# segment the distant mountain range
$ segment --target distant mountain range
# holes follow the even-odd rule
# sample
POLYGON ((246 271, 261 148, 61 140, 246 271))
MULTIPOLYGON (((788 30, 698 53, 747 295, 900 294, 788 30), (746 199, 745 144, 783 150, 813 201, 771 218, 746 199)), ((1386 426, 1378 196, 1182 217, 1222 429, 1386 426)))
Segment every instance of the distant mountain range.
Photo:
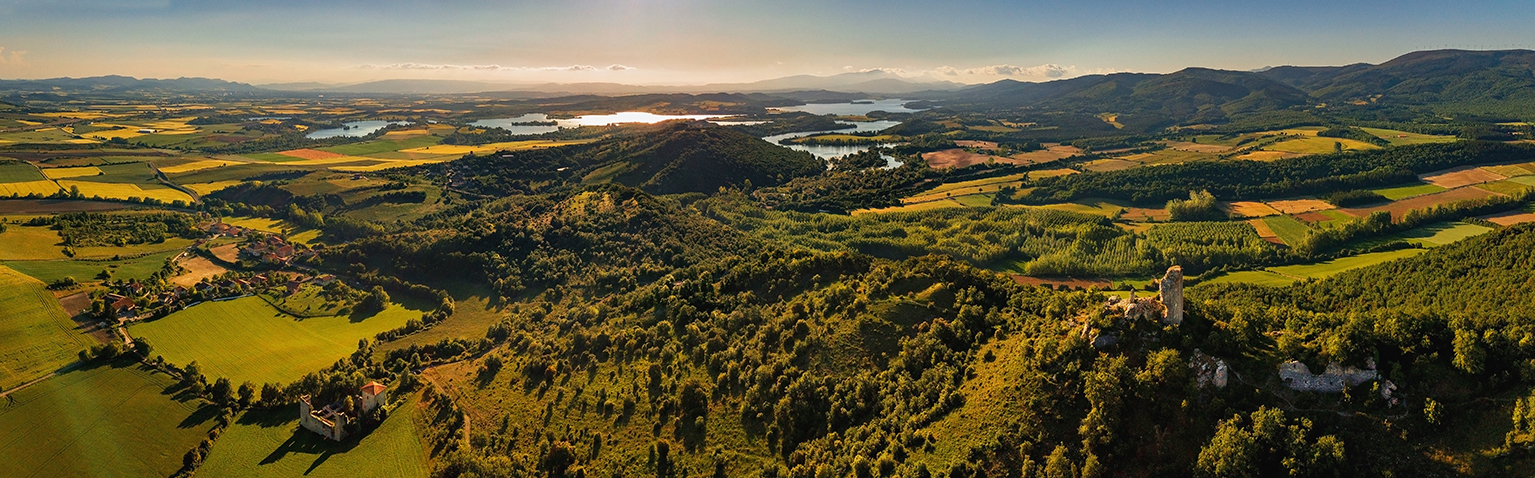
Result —
POLYGON ((957 109, 983 109, 1033 107, 1122 115, 1124 119, 1166 122, 1219 121, 1234 115, 1342 103, 1416 107, 1429 106, 1436 111, 1493 115, 1526 115, 1535 109, 1535 52, 1527 50, 1485 51, 1442 50, 1411 53, 1378 65, 1362 64, 1317 67, 1283 66, 1248 72, 1190 68, 1167 74, 1127 73, 1095 75, 1038 83, 1009 80, 970 86, 924 77, 912 79, 881 70, 826 76, 800 75, 747 83, 725 83, 690 86, 637 86, 612 83, 540 84, 507 84, 446 80, 387 80, 347 85, 304 83, 252 85, 205 78, 141 79, 119 76, 33 80, 0 80, 0 92, 54 93, 59 92, 220 92, 259 95, 284 95, 292 92, 366 94, 456 94, 481 93, 514 96, 610 95, 697 93, 768 93, 807 101, 847 99, 857 95, 899 95, 957 109))
POLYGON ((1125 115, 1132 119, 1136 114, 1180 122, 1218 121, 1234 115, 1343 102, 1407 107, 1428 106, 1438 111, 1492 115, 1528 115, 1535 110, 1535 52, 1525 50, 1487 51, 1438 50, 1411 53, 1379 65, 1361 64, 1332 67, 1281 66, 1250 72, 1190 68, 1167 74, 1124 73, 1086 76, 1042 83, 1030 83, 1007 80, 967 87, 952 92, 923 95, 939 104, 960 109, 979 109, 1032 107, 1125 115))
POLYGON ((745 83, 722 83, 699 85, 661 86, 630 85, 615 83, 565 83, 513 84, 450 80, 384 80, 355 84, 290 83, 258 85, 265 89, 290 91, 378 94, 459 94, 505 92, 521 92, 548 95, 579 95, 586 94, 609 95, 663 93, 768 93, 824 90, 842 92, 886 95, 930 91, 954 90, 966 86, 959 83, 921 78, 908 78, 880 70, 865 72, 855 72, 829 76, 800 75, 745 83))

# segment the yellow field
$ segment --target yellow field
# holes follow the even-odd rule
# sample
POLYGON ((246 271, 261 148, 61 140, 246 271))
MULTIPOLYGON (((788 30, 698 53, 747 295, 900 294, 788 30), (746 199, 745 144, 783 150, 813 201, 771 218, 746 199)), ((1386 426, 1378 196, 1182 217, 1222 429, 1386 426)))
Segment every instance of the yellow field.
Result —
POLYGON ((14 183, 0 183, 0 196, 8 197, 13 195, 24 196, 34 193, 45 195, 49 195, 59 191, 60 186, 52 181, 43 180, 39 181, 34 181, 14 183))
POLYGON ((92 166, 90 167, 56 168, 42 169, 43 174, 50 179, 59 179, 80 177, 93 176, 104 174, 99 168, 92 166))
POLYGON ((1031 179, 1037 179, 1051 177, 1064 176, 1073 174, 1077 174, 1080 172, 1073 169, 1065 168, 1060 169, 1038 170, 1029 172, 1027 176, 1031 179))
POLYGON ((193 202, 193 198, 182 192, 171 188, 144 190, 138 184, 124 183, 102 183, 83 181, 60 180, 58 184, 67 190, 74 186, 78 186, 82 195, 89 197, 99 196, 103 198, 120 199, 126 199, 131 197, 152 198, 168 202, 176 200, 180 200, 189 203, 193 202))
POLYGON ((169 174, 182 173, 225 166, 239 163, 233 161, 217 160, 203 160, 179 165, 159 168, 160 171, 169 174))
POLYGON ((440 145, 401 150, 406 153, 449 154, 454 155, 494 153, 500 151, 512 151, 536 149, 587 143, 595 140, 558 141, 550 140, 530 140, 522 141, 495 143, 476 146, 446 145, 440 145))
POLYGON ((107 113, 97 112, 51 112, 49 113, 40 113, 35 115, 39 116, 74 119, 97 119, 115 116, 107 113))
POLYGON ((284 166, 319 166, 366 161, 373 162, 383 161, 378 159, 358 156, 343 156, 323 159, 310 159, 280 163, 284 166))
POLYGON ((184 184, 183 186, 194 191, 200 195, 207 195, 222 189, 234 186, 242 183, 244 181, 236 180, 224 181, 206 183, 202 183, 184 184))
POLYGON ((437 159, 435 160, 399 160, 387 161, 377 164, 362 166, 340 166, 328 168, 332 170, 344 172, 367 172, 376 171, 393 168, 408 167, 445 162, 449 159, 437 159))
POLYGON ((101 124, 100 127, 123 126, 123 129, 107 130, 97 131, 80 135, 84 137, 105 140, 109 140, 115 138, 129 139, 145 135, 138 132, 139 128, 122 125, 113 125, 101 124))

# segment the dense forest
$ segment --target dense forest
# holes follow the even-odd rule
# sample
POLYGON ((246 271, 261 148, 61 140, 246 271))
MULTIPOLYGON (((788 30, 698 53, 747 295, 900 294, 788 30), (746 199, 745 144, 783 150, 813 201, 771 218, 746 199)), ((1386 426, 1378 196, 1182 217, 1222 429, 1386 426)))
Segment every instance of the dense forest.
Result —
POLYGON ((1308 194, 1324 194, 1341 190, 1377 187, 1414 182, 1419 174, 1458 166, 1535 160, 1535 148, 1530 145, 1477 142, 1462 142, 1449 144, 1405 146, 1387 149, 1312 155, 1266 162, 1242 160, 1222 161, 1199 161, 1148 168, 1137 168, 1111 172, 1093 172, 1041 179, 1035 188, 1021 198, 1024 203, 1037 204, 1093 197, 1120 199, 1147 204, 1156 204, 1185 196, 1192 190, 1205 190, 1224 200, 1249 200, 1308 194))

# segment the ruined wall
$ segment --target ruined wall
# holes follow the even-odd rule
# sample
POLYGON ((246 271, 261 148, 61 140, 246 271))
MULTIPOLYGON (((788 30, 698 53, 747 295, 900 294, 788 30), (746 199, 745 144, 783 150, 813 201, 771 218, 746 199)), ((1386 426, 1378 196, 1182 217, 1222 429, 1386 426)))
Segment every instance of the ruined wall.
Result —
POLYGON ((1164 277, 1159 282, 1159 300, 1165 308, 1166 312, 1164 322, 1173 325, 1180 325, 1183 319, 1183 295, 1182 287, 1183 277, 1181 266, 1174 266, 1169 268, 1164 277))

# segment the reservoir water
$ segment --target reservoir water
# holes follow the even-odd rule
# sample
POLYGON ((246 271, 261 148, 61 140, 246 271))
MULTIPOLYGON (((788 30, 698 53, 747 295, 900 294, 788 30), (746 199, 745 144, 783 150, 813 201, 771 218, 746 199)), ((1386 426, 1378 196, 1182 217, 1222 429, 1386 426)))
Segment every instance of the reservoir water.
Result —
MULTIPOLYGON (((696 120, 704 120, 731 115, 660 115, 642 112, 621 112, 607 115, 585 115, 569 119, 555 119, 556 125, 548 126, 518 125, 514 123, 542 122, 551 121, 546 114, 532 113, 513 118, 499 118, 474 121, 469 125, 488 128, 497 127, 505 129, 515 134, 541 134, 556 131, 560 128, 571 128, 583 126, 602 126, 627 123, 646 123, 651 124, 664 121, 681 119, 696 120)), ((755 124, 752 122, 738 122, 742 124, 755 124)))
POLYGON ((776 110, 785 111, 804 112, 823 116, 828 114, 854 116, 867 114, 874 111, 883 111, 891 113, 907 113, 916 112, 921 110, 907 108, 903 105, 911 101, 900 99, 888 99, 884 100, 851 102, 843 103, 809 104, 797 106, 774 108, 776 110))
POLYGON ((388 121, 370 120, 368 121, 347 122, 342 124, 347 128, 336 128, 317 130, 309 133, 305 136, 310 139, 322 139, 336 137, 359 137, 368 135, 381 129, 391 124, 407 124, 406 122, 394 121, 388 121))
MULTIPOLYGON (((880 145, 869 144, 855 145, 820 145, 782 144, 784 140, 828 133, 846 133, 880 131, 898 125, 899 121, 886 121, 852 122, 838 122, 844 124, 852 124, 856 128, 848 129, 789 133, 764 137, 763 140, 795 150, 808 152, 822 159, 830 159, 858 153, 880 145)), ((900 166, 893 157, 886 156, 887 169, 900 166)))

